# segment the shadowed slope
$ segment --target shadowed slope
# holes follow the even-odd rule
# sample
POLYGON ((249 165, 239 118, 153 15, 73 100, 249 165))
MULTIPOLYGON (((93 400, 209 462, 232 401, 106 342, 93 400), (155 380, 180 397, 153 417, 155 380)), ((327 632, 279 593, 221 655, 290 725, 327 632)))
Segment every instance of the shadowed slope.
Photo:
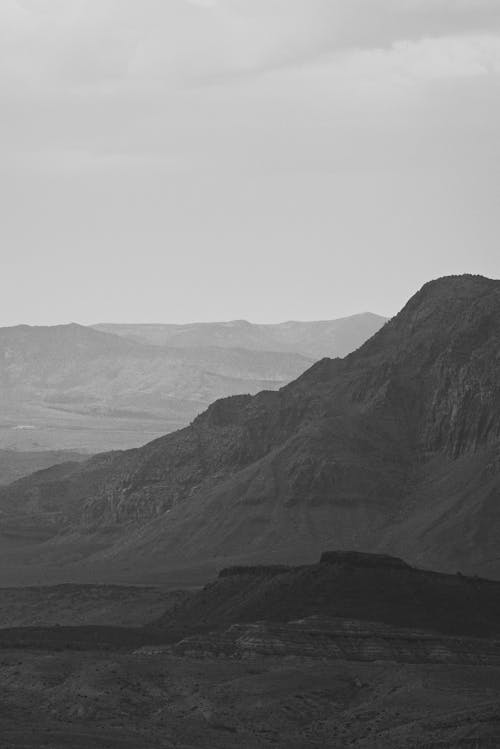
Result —
POLYGON ((430 631, 452 636, 497 637, 500 625, 500 583, 477 578, 468 578, 461 575, 448 575, 415 568, 396 558, 369 554, 331 552, 323 555, 319 563, 297 567, 264 566, 228 568, 221 571, 217 579, 166 612, 154 625, 153 630, 209 631, 239 623, 266 622, 284 623, 310 618, 381 623, 389 626, 430 631))
POLYGON ((59 561, 75 546, 90 544, 89 564, 124 571, 129 565, 132 578, 194 565, 222 565, 226 560, 311 561, 320 546, 401 552, 412 561, 446 570, 499 572, 497 541, 500 536, 499 502, 500 390, 497 355, 500 349, 500 282, 473 276, 443 278, 426 285, 391 322, 356 352, 342 360, 322 360, 282 391, 235 397, 216 402, 188 428, 127 453, 99 456, 61 479, 31 477, 0 492, 0 503, 7 525, 11 514, 55 512, 58 539, 38 550, 45 562, 59 561))

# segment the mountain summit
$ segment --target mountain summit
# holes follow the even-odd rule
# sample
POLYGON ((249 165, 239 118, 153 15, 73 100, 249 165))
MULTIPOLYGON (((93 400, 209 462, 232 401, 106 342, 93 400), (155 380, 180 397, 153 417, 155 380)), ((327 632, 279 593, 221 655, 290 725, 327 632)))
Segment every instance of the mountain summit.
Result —
MULTIPOLYGON (((20 535, 35 522, 46 529, 43 558, 49 565, 77 552, 87 559, 78 569, 97 569, 96 565, 137 580, 170 570, 197 566, 207 569, 242 561, 312 561, 320 548, 352 549, 398 554, 412 562, 446 571, 480 572, 490 576, 500 574, 497 545, 500 532, 500 282, 476 276, 443 277, 425 285, 391 321, 357 351, 343 359, 323 359, 281 391, 217 400, 187 428, 155 441, 138 450, 98 456, 84 464, 37 474, 2 490, 0 497, 3 532, 20 535)), ((30 547, 30 559, 36 558, 37 549, 30 547)))

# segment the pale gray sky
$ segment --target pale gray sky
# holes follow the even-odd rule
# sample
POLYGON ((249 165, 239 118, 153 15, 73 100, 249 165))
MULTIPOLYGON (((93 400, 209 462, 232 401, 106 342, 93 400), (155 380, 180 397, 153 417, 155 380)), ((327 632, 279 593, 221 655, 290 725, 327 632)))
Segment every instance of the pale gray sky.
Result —
POLYGON ((0 325, 78 321, 174 322, 242 318, 258 321, 330 318, 366 310, 392 315, 426 279, 450 273, 473 272, 500 277, 500 1, 494 0, 0 0, 0 325))

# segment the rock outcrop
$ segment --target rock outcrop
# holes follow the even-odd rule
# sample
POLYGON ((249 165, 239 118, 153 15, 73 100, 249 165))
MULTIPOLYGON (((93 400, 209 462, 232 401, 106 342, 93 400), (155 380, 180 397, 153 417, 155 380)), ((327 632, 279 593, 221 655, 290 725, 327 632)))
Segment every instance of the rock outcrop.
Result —
MULTIPOLYGON (((364 662, 389 661, 403 663, 473 665, 500 666, 500 641, 453 637, 395 628, 380 624, 343 619, 323 619, 311 618, 279 625, 264 622, 234 625, 224 632, 188 637, 168 649, 174 654, 200 658, 229 657, 241 659, 262 657, 287 658, 308 658, 324 660, 340 660, 364 662)), ((159 652, 152 646, 149 653, 159 652)))
POLYGON ((290 567, 243 567, 221 572, 218 578, 190 596, 177 607, 169 610, 153 626, 154 630, 189 634, 226 631, 230 626, 266 622, 270 624, 287 624, 293 621, 356 621, 362 626, 372 627, 375 622, 392 631, 404 629, 406 633, 424 631, 450 637, 498 637, 500 630, 500 583, 457 575, 446 575, 411 567, 402 560, 385 556, 344 552, 327 552, 319 564, 290 567))

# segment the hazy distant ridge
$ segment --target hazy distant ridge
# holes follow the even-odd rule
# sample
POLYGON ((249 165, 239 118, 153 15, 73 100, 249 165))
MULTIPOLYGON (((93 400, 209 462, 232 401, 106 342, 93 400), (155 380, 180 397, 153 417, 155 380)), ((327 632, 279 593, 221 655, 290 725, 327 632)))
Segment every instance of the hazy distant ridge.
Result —
POLYGON ((374 315, 360 315, 343 320, 320 323, 288 323, 281 326, 254 326, 248 323, 239 323, 178 326, 109 326, 111 332, 75 324, 47 327, 18 326, 0 329, 0 400, 3 418, 0 424, 0 448, 13 448, 27 451, 65 449, 93 452, 139 446, 154 438, 185 426, 212 402, 222 397, 243 393, 255 394, 261 390, 277 390, 304 372, 315 359, 329 354, 340 355, 359 346, 384 320, 374 315))
POLYGON ((97 330, 122 336, 129 339, 160 346, 197 347, 214 346, 224 348, 243 348, 256 351, 294 352, 313 359, 343 357, 357 348, 380 329, 386 321, 384 317, 371 313, 363 313, 332 320, 306 322, 292 321, 275 324, 256 324, 243 320, 224 322, 180 324, 122 324, 102 323, 94 326, 97 330))

